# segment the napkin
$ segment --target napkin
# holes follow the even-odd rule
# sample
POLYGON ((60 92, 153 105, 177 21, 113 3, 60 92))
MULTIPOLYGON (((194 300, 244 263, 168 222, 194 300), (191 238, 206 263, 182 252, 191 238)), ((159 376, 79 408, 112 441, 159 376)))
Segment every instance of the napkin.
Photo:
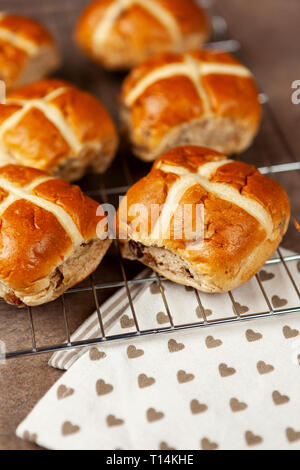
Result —
MULTIPOLYGON (((285 316, 274 316, 249 322, 239 322, 133 338, 119 342, 110 341, 88 349, 76 349, 55 354, 50 361, 50 365, 68 370, 50 390, 18 428, 17 435, 50 449, 127 449, 201 449, 206 450, 225 449, 300 449, 300 403, 299 397, 300 377, 300 315, 296 314, 285 316)), ((165 305, 155 278, 144 283, 132 285, 130 290, 140 331, 155 327, 158 332, 169 326, 169 318, 166 313, 166 304, 170 310, 175 325, 203 320, 198 298, 194 291, 167 281, 162 282, 166 303, 165 305)), ((247 315, 269 310, 263 290, 259 289, 259 282, 255 279, 233 292, 233 296, 200 294, 200 301, 208 321, 247 315)), ((274 263, 266 266, 261 272, 259 278, 276 311, 299 307, 298 293, 282 263, 274 263)), ((135 330, 135 324, 125 290, 121 290, 100 308, 110 336, 135 330)), ((72 340, 94 338, 101 333, 96 313, 73 336, 72 340)), ((300 279, 300 262, 288 261, 288 267, 298 286, 300 279)), ((149 271, 140 275, 149 278, 149 271)))

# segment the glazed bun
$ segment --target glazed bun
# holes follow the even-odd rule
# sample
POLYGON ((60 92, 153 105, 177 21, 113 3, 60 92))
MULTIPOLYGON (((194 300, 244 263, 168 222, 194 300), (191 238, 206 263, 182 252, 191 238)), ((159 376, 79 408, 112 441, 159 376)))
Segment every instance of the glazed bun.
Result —
POLYGON ((88 172, 103 173, 111 163, 115 155, 118 144, 118 138, 114 124, 110 116, 98 99, 91 95, 66 82, 58 80, 44 80, 25 86, 7 95, 6 104, 0 105, 0 164, 13 163, 25 165, 46 171, 53 175, 69 181, 77 180, 88 172))
POLYGON ((209 147, 228 155, 244 151, 251 143, 258 130, 261 118, 261 108, 257 88, 251 72, 228 53, 204 50, 182 54, 166 54, 157 56, 147 61, 133 70, 124 82, 121 97, 121 116, 124 128, 132 145, 133 151, 141 160, 152 161, 167 150, 182 145, 197 145, 209 147))
POLYGON ((197 4, 196 0, 97 0, 88 6, 80 18, 76 32, 76 39, 81 48, 94 60, 109 69, 129 69, 147 59, 155 54, 163 52, 183 52, 190 49, 200 48, 209 36, 210 27, 203 9, 197 4))
POLYGON ((0 13, 0 79, 4 81, 8 90, 42 79, 57 69, 60 64, 60 58, 57 46, 52 36, 47 29, 36 21, 19 15, 0 13))
POLYGON ((138 260, 166 278, 178 283, 193 287, 205 292, 225 292, 235 288, 248 281, 265 263, 272 255, 280 243, 288 227, 290 216, 290 208, 287 194, 277 182, 263 175, 253 166, 237 161, 233 161, 215 151, 198 147, 187 146, 171 150, 156 161, 150 173, 130 189, 127 195, 122 201, 119 211, 119 235, 122 245, 122 253, 124 257, 133 260, 138 260))
POLYGON ((0 202, 1 220, 0 243, 0 295, 10 304, 20 306, 26 305, 33 306, 40 305, 55 299, 68 289, 84 279, 97 268, 110 245, 111 241, 105 238, 106 220, 103 211, 99 211, 99 205, 96 201, 84 196, 79 187, 70 185, 62 180, 56 179, 36 169, 15 165, 0 166, 0 202))

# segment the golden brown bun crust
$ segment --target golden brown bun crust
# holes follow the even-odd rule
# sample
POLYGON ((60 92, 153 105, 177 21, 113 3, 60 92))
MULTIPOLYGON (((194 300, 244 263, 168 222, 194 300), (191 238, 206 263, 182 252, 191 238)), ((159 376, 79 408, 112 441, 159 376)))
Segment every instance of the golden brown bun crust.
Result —
POLYGON ((1 218, 0 253, 0 279, 13 289, 20 290, 27 289, 39 279, 46 277, 53 268, 64 261, 64 254, 70 250, 72 245, 70 238, 57 220, 55 216, 39 207, 34 206, 31 202, 23 200, 19 200, 10 205, 1 218))
POLYGON ((20 34, 21 36, 26 38, 38 45, 45 44, 54 44, 54 38, 46 28, 35 20, 18 15, 14 14, 9 14, 0 18, 0 28, 4 28, 16 34, 20 34))
POLYGON ((171 150, 156 161, 150 173, 127 192, 127 226, 123 213, 124 207, 121 203, 120 237, 123 238, 127 228, 129 232, 123 251, 125 256, 132 259, 136 258, 128 248, 128 242, 132 240, 147 247, 148 257, 140 260, 173 281, 177 274, 171 275, 165 266, 153 263, 148 253, 158 248, 166 250, 186 263, 193 279, 188 275, 184 280, 178 275, 178 282, 193 286, 206 291, 215 292, 227 291, 249 280, 264 264, 277 248, 288 227, 290 212, 288 197, 282 187, 275 181, 263 175, 253 166, 237 161, 232 161, 217 152, 202 148, 189 146, 171 150), (179 216, 185 204, 202 204, 204 208, 204 228, 203 239, 196 250, 190 250, 190 240, 184 236, 177 240, 174 234, 174 219, 179 216), (173 208, 171 223, 166 227, 170 229, 170 238, 153 239, 149 234, 157 222, 162 210, 154 215, 150 210, 152 204, 171 204, 170 191, 173 185, 179 183, 185 174, 196 178, 195 182, 186 187, 180 196, 179 204, 173 208), (136 215, 128 213, 134 204, 144 204, 149 210, 148 235, 142 225, 135 231, 132 225, 136 215), (211 163, 215 166, 211 174, 206 172, 211 163))
POLYGON ((121 115, 124 127, 131 141, 135 154, 144 160, 153 160, 170 148, 184 144, 205 145, 225 153, 239 153, 249 145, 257 132, 261 119, 261 107, 255 82, 249 71, 228 53, 213 51, 196 51, 184 55, 176 54, 165 54, 156 56, 135 68, 124 81, 121 97, 121 115), (173 70, 166 76, 162 75, 167 66, 173 66, 173 70), (187 72, 183 74, 182 67, 186 67, 187 72), (195 69, 198 77, 195 84, 195 69), (151 80, 143 86, 144 80, 151 80), (209 71, 208 67, 215 67, 209 71))
MULTIPOLYGON (((118 139, 115 126, 110 116, 98 99, 91 95, 66 82, 59 80, 43 80, 21 88, 8 94, 6 105, 0 105, 0 125, 5 127, 0 136, 3 150, 3 154, 0 159, 26 165, 45 170, 55 175, 60 176, 60 169, 71 161, 78 165, 81 177, 90 167, 104 166, 101 170, 102 173, 111 162, 117 149, 118 139), (22 111, 25 104, 28 108, 26 112, 22 111), (6 124, 8 119, 12 120, 10 125, 6 124)), ((63 178, 70 180, 75 179, 67 174, 63 178)))
POLYGON ((0 18, 0 76, 6 83, 8 89, 10 89, 33 80, 42 78, 50 73, 59 66, 60 60, 56 44, 52 35, 45 27, 35 20, 15 14, 4 14, 0 18), (27 70, 32 60, 32 68, 39 66, 39 75, 37 78, 35 70, 27 70), (44 52, 48 58, 48 62, 43 56, 43 68, 39 61, 39 55, 44 52), (8 39, 7 32, 10 36, 8 39))
MULTIPOLYGON (((62 180, 52 178, 45 173, 35 169, 14 165, 8 165, 0 168, 0 209, 1 213, 0 230, 0 290, 8 295, 7 300, 11 303, 26 303, 30 305, 42 303, 56 298, 55 286, 49 285, 57 270, 63 271, 63 267, 77 250, 87 247, 92 243, 101 242, 97 238, 97 226, 99 222, 105 223, 104 217, 96 214, 99 204, 95 201, 83 195, 79 187, 70 185, 62 180), (14 296, 16 301, 12 302, 14 296)), ((94 256, 94 263, 89 266, 80 266, 80 270, 85 273, 84 278, 93 271, 104 255, 99 247, 99 254, 94 256)), ((77 282, 82 275, 74 272, 73 277, 66 286, 64 290, 77 282)), ((59 277, 58 282, 64 282, 59 277)))
POLYGON ((129 5, 122 7, 120 0, 96 0, 85 9, 80 18, 76 30, 76 39, 81 48, 92 58, 108 68, 117 69, 127 69, 158 53, 172 51, 183 51, 189 48, 201 47, 210 34, 210 26, 208 20, 202 8, 193 0, 147 0, 147 4, 140 1, 134 1, 129 5), (116 6, 120 5, 120 9, 100 42, 95 40, 95 35, 107 20, 108 12, 116 6), (170 31, 169 22, 176 24, 170 31), (166 25, 161 18, 169 18, 166 25), (177 35, 172 31, 175 27, 177 35))

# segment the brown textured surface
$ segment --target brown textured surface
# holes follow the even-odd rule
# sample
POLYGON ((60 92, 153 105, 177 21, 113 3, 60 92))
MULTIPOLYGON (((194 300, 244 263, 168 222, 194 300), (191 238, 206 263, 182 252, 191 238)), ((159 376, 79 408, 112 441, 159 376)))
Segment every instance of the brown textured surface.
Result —
MULTIPOLYGON (((217 7, 228 20, 232 35, 241 40, 245 48, 240 58, 253 70, 260 85, 269 94, 271 106, 287 136, 294 156, 300 156, 300 141, 298 137, 300 120, 300 106, 296 106, 291 103, 291 82, 299 78, 299 20, 299 0, 263 0, 259 2, 250 2, 246 0, 217 0, 217 7)), ((90 0, 48 0, 0 0, 1 9, 23 12, 25 14, 35 16, 46 23, 58 38, 64 55, 65 65, 59 74, 62 78, 73 81, 79 86, 95 93, 117 117, 117 102, 115 98, 119 91, 120 80, 124 77, 117 74, 108 74, 79 54, 71 39, 74 22, 83 6, 90 0)), ((8 361, 5 366, 0 366, 0 449, 34 449, 37 447, 15 437, 15 429, 37 402, 63 373, 46 366, 49 355, 8 361)), ((280 163, 291 159, 268 120, 268 111, 265 111, 264 124, 256 143, 266 151, 250 151, 243 156, 243 160, 261 166, 271 162, 280 163)), ((31 348, 26 312, 14 310, 0 304, 0 339, 4 336, 10 350, 21 348, 24 344, 31 348)), ((39 309, 34 313, 38 344, 56 344, 65 339, 64 325, 59 302, 48 305, 47 310, 39 309)), ((90 295, 75 296, 75 302, 66 297, 67 308, 71 308, 70 327, 73 332, 94 309, 94 304, 90 295)), ((293 212, 300 222, 300 209, 297 203, 297 194, 299 200, 299 176, 288 174, 279 178, 291 197, 295 196, 293 204, 293 212)), ((105 276, 98 272, 98 280, 121 280, 121 275, 117 268, 113 254, 109 253, 103 263, 105 270, 105 276)), ((124 176, 119 158, 112 169, 105 175, 104 180, 106 184, 124 185, 124 176)), ((128 156, 129 167, 135 169, 137 178, 149 172, 149 166, 142 164, 132 157, 128 156)), ((299 244, 299 233, 292 227, 284 243, 285 248, 295 249, 299 244)), ((100 182, 92 179, 82 181, 82 187, 98 188, 100 182)), ((99 295, 100 303, 106 297, 99 295)), ((126 151, 121 154, 125 159, 126 151)), ((110 289, 107 296, 113 293, 110 289)))

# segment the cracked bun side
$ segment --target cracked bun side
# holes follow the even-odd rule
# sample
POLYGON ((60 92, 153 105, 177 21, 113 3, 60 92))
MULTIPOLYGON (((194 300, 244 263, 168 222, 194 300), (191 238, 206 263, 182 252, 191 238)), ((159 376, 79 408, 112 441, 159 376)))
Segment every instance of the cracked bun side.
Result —
POLYGON ((70 185, 62 180, 56 179, 36 169, 14 165, 0 166, 0 294, 8 303, 19 306, 36 306, 54 300, 69 288, 83 280, 97 268, 110 245, 111 240, 101 239, 102 232, 99 234, 99 222, 105 233, 105 216, 97 216, 99 205, 96 201, 84 196, 79 187, 70 185))
POLYGON ((261 117, 261 107, 257 88, 251 72, 231 55, 225 52, 198 50, 179 54, 163 54, 154 57, 135 68, 124 81, 121 96, 121 118, 124 130, 136 156, 145 161, 153 161, 168 150, 183 145, 196 145, 212 148, 226 155, 242 152, 250 145, 259 128, 261 117))
POLYGON ((171 150, 157 160, 149 174, 130 189, 120 206, 118 222, 123 256, 129 259, 137 259, 163 276, 175 282, 194 287, 205 292, 225 292, 237 287, 246 282, 257 273, 277 248, 287 230, 290 218, 290 207, 286 192, 276 181, 263 175, 253 166, 237 161, 233 161, 215 151, 200 147, 186 146, 171 150), (135 204, 140 204, 147 209, 136 215, 135 204), (202 213, 198 230, 196 221, 199 208, 202 213), (189 218, 186 219, 185 207, 189 208, 189 218))

